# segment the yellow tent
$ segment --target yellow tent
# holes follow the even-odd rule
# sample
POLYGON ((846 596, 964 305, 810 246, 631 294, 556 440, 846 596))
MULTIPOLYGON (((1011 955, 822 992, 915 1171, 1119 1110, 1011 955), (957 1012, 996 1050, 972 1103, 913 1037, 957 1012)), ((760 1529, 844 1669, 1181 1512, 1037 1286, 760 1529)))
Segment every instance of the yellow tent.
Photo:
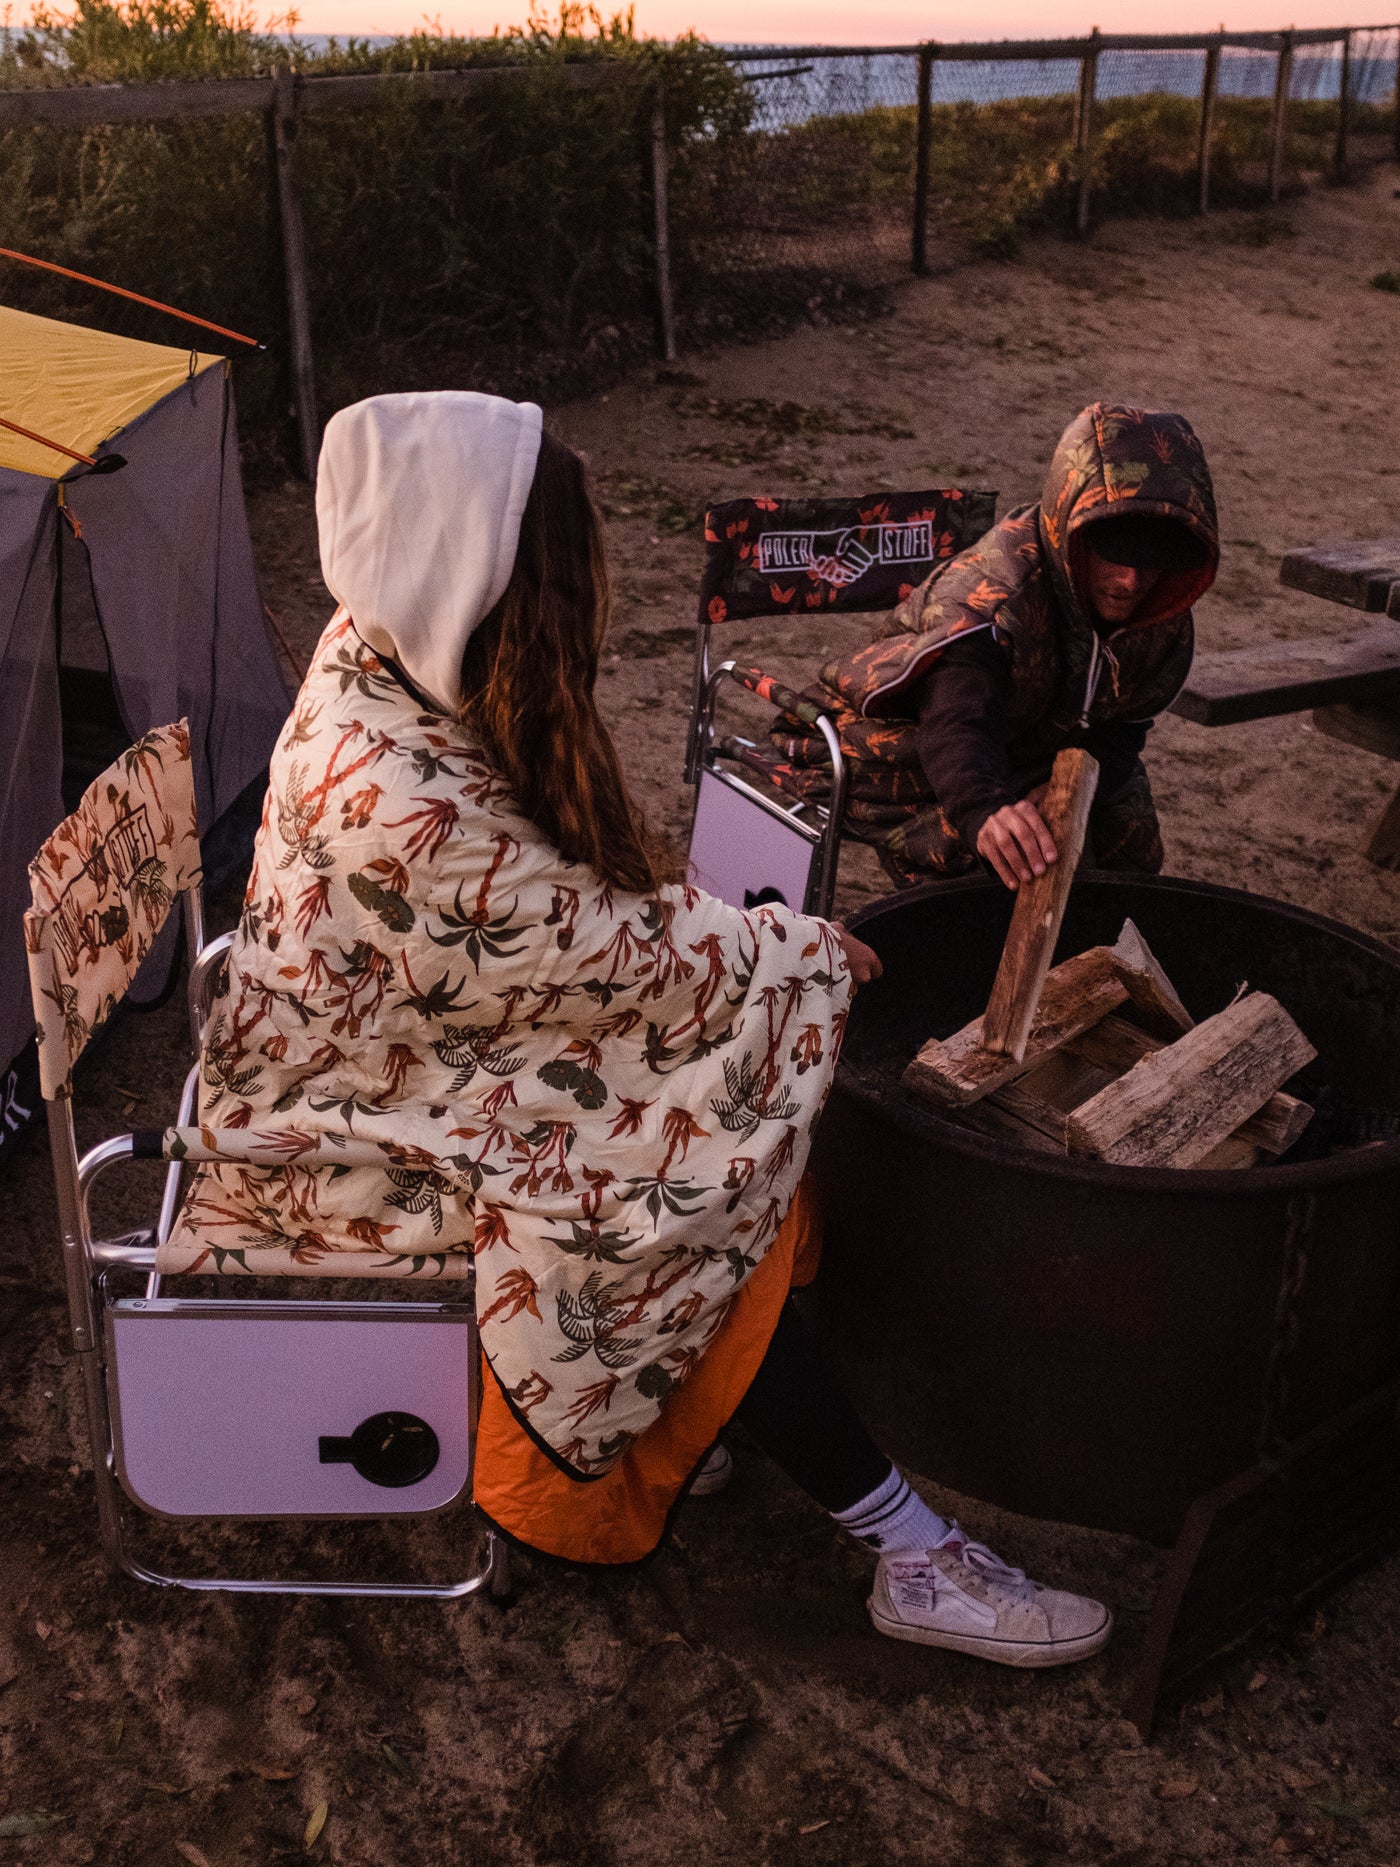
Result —
MULTIPOLYGON (((216 366, 227 368, 226 358, 95 331, 0 306, 0 417, 88 455, 189 378, 216 366)), ((70 472, 72 459, 0 427, 0 466, 54 480, 70 472)))
MULTIPOLYGON (((29 1091, 33 1032, 21 928, 29 859, 99 770, 153 726, 188 717, 206 861, 215 872, 249 845, 272 748, 289 701, 267 634, 248 534, 230 367, 223 357, 141 342, 0 307, 0 416, 83 456, 97 456, 97 468, 0 427, 0 790, 0 1149, 37 1105, 29 1091)), ((160 990, 174 948, 153 955, 137 982, 137 998, 160 990)))

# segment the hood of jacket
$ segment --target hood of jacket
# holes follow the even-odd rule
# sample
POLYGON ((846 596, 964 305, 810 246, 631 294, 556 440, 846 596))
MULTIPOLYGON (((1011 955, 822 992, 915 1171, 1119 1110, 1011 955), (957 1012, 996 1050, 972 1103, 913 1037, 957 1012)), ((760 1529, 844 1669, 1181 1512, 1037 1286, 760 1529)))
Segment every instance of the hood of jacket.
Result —
POLYGON ((1039 509, 1040 540, 1057 599, 1074 621, 1092 628, 1092 616, 1085 596, 1084 547, 1086 528, 1104 517, 1131 514, 1168 519, 1183 526, 1206 548, 1207 560, 1198 570, 1164 575, 1126 628, 1169 620, 1186 613, 1215 580, 1219 560, 1219 535, 1212 480, 1200 441, 1188 421, 1177 413, 1143 410, 1113 403, 1096 403, 1084 409, 1062 433, 1047 473, 1039 509))
POLYGON ((521 520, 538 462, 542 417, 538 406, 474 392, 431 392, 370 397, 339 412, 327 423, 319 460, 316 501, 321 563, 326 585, 370 648, 396 662, 425 697, 449 713, 461 704, 461 656, 469 638, 504 593, 515 561, 521 520))

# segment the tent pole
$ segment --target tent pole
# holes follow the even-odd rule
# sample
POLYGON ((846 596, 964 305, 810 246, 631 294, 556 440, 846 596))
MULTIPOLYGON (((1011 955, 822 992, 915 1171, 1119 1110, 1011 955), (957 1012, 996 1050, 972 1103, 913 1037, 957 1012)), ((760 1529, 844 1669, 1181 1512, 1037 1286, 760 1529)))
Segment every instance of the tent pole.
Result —
POLYGON ((276 179, 284 277, 287 296, 291 381, 304 478, 315 484, 319 437, 303 227, 294 181, 292 158, 296 127, 296 81, 290 65, 280 65, 274 73, 274 99, 271 114, 271 136, 276 179))

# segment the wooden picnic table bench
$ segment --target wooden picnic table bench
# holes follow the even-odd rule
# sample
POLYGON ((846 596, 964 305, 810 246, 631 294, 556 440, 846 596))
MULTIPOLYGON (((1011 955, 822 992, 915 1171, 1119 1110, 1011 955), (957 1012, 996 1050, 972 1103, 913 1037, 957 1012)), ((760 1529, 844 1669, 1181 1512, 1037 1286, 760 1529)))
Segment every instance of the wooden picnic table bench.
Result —
MULTIPOLYGON (((1280 565, 1280 583, 1384 619, 1351 638, 1277 640, 1199 656, 1171 711, 1199 725, 1217 727, 1312 709, 1315 728, 1328 735, 1400 763, 1400 627, 1400 537, 1368 542, 1318 545, 1288 552, 1280 565)), ((1400 868, 1400 791, 1398 787, 1371 833, 1364 854, 1379 867, 1400 868)))

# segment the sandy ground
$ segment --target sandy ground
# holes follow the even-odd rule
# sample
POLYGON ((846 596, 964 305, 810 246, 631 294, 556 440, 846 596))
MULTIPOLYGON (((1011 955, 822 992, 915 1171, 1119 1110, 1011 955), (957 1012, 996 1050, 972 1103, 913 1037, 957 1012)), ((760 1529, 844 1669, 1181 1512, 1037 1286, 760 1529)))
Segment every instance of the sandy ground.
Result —
MULTIPOLYGON (((8 1171, 9 1247, 1 1257, 5 1538, 0 1546, 0 1860, 228 1866, 305 1859, 404 1867, 428 1863, 656 1867, 672 1863, 1162 1863, 1306 1856, 1380 1866, 1400 1859, 1400 1560, 1348 1587, 1318 1616, 1220 1666, 1145 1748, 1119 1714, 1161 1558, 1145 1546, 927 1493, 1043 1578, 1101 1593, 1118 1613, 1119 1636, 1102 1660, 1057 1676, 1016 1675, 870 1636, 861 1610, 870 1564, 750 1448, 727 1495, 683 1507, 674 1542, 641 1572, 601 1577, 526 1565, 513 1608, 192 1598, 110 1581, 98 1555, 77 1383, 65 1349, 46 1153, 36 1139, 8 1171)), ((965 483, 998 486, 1005 505, 1033 495, 1056 434, 1081 404, 1101 394, 1182 408, 1197 425, 1216 469, 1226 546, 1223 576, 1198 618, 1205 648, 1361 628, 1361 617, 1280 590, 1276 560, 1296 542, 1395 531, 1400 500, 1400 303, 1365 282, 1400 259, 1400 206, 1389 171, 1266 217, 1221 215, 1208 225, 1112 224, 1086 248, 1045 241, 1014 265, 971 265, 902 290, 888 319, 685 360, 682 369, 555 412, 556 429, 590 454, 609 512, 619 603, 604 698, 630 773, 656 819, 684 833, 679 764, 700 543, 690 518, 706 501, 734 495, 965 483)), ((1368 869, 1358 844, 1399 774, 1377 758, 1318 737, 1303 717, 1213 733, 1167 719, 1149 749, 1174 871, 1255 887, 1400 939, 1400 878, 1368 869)), ((83 1137, 163 1119, 182 1067, 175 1007, 118 1027, 81 1100, 83 1137)), ((266 594, 295 653, 306 654, 327 614, 305 489, 260 494, 253 517, 266 594)), ((801 638, 742 628, 732 646, 802 678, 839 639, 826 619, 801 638)), ((409 1538, 423 1564, 462 1563, 471 1531, 450 1518, 409 1538)), ((878 870, 856 850, 842 885, 848 906, 883 889, 878 870)), ((269 1535, 205 1538, 234 1562, 266 1558, 269 1535)), ((367 1532, 327 1545, 363 1565, 383 1551, 367 1532)), ((112 1201, 113 1217, 141 1210, 141 1187, 112 1201)))

